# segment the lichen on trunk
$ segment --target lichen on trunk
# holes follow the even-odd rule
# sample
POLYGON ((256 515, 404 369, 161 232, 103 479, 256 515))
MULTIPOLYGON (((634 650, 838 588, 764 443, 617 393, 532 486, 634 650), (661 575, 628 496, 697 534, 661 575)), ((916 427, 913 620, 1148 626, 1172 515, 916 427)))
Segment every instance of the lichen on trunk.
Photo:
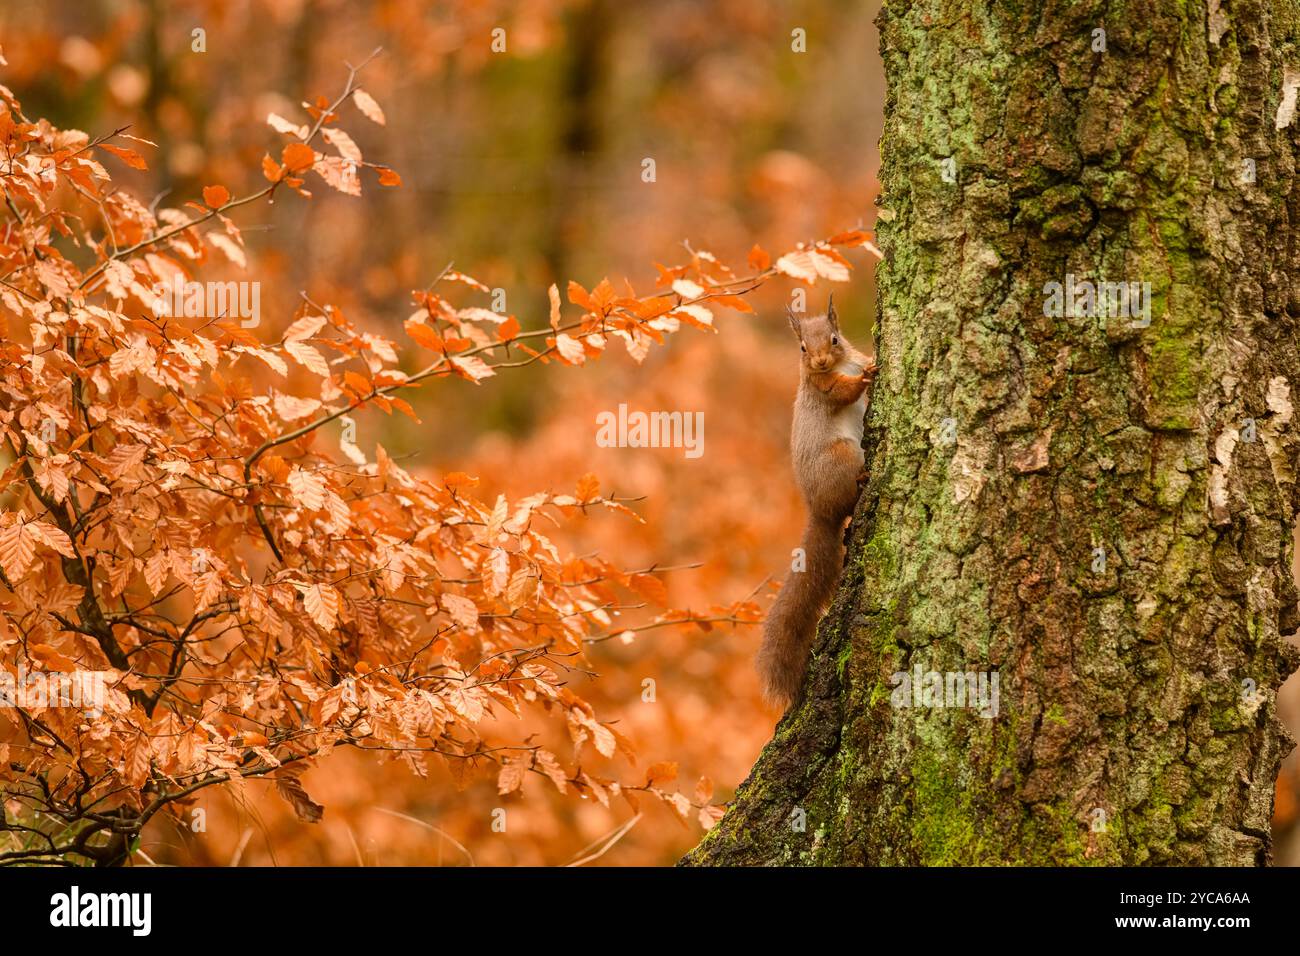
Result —
POLYGON ((685 864, 1265 864, 1275 777, 1291 742, 1274 714, 1275 693, 1297 656, 1281 637, 1298 626, 1292 568, 1300 347, 1300 218, 1294 88, 1300 81, 1300 2, 1178 2, 888 0, 879 18, 888 89, 882 150, 877 384, 864 439, 869 477, 850 528, 844 578, 818 633, 803 701, 787 714, 724 817, 685 864), (943 696, 932 700, 933 674, 997 676, 997 715, 943 696), (1134 283, 1132 296, 1089 308, 1082 283, 1134 283), (901 675, 921 675, 921 689, 907 694, 901 675))

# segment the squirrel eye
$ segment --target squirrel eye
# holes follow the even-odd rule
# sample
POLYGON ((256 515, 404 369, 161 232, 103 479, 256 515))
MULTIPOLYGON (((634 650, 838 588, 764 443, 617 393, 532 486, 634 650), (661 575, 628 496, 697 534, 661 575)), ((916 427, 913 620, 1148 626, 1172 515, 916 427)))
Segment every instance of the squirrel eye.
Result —
POLYGON ((807 352, 806 351, 806 345, 802 343, 801 344, 801 351, 807 352))
POLYGON ((838 338, 833 336, 832 341, 832 345, 837 345, 838 343, 838 338))

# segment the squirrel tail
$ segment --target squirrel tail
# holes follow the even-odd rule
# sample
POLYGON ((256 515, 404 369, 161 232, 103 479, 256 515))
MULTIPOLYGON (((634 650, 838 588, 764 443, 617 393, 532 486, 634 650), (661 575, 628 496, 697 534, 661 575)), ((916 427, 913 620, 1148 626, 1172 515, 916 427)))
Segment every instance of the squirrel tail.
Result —
POLYGON ((809 654, 819 618, 833 594, 843 563, 843 519, 833 521, 811 514, 802 539, 805 564, 804 570, 791 570, 765 621, 762 642, 756 661, 764 696, 772 703, 787 709, 801 691, 809 654))

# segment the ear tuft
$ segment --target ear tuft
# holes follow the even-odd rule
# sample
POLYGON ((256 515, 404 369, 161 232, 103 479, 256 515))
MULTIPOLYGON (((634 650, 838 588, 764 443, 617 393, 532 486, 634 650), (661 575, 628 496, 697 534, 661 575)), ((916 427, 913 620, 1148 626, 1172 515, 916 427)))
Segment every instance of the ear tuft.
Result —
POLYGON ((798 337, 802 338, 799 316, 798 317, 787 304, 786 309, 787 317, 791 328, 798 337))
POLYGON ((832 329, 838 332, 838 321, 833 302, 833 291, 828 297, 828 303, 826 317, 832 329))

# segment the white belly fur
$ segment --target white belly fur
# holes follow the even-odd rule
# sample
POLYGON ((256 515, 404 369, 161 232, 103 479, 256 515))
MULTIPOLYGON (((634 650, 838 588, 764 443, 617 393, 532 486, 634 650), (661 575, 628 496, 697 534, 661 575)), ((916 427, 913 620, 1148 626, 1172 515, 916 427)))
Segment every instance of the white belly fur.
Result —
POLYGON ((857 448, 862 442, 864 427, 864 418, 866 410, 865 396, 839 411, 834 417, 836 431, 842 437, 852 442, 853 447, 857 448))
MULTIPOLYGON (((865 391, 857 401, 839 410, 833 417, 836 432, 842 437, 851 441, 856 449, 862 443, 864 420, 867 404, 865 391)), ((843 362, 836 370, 839 374, 856 376, 861 374, 863 370, 859 365, 851 362, 843 362)))

